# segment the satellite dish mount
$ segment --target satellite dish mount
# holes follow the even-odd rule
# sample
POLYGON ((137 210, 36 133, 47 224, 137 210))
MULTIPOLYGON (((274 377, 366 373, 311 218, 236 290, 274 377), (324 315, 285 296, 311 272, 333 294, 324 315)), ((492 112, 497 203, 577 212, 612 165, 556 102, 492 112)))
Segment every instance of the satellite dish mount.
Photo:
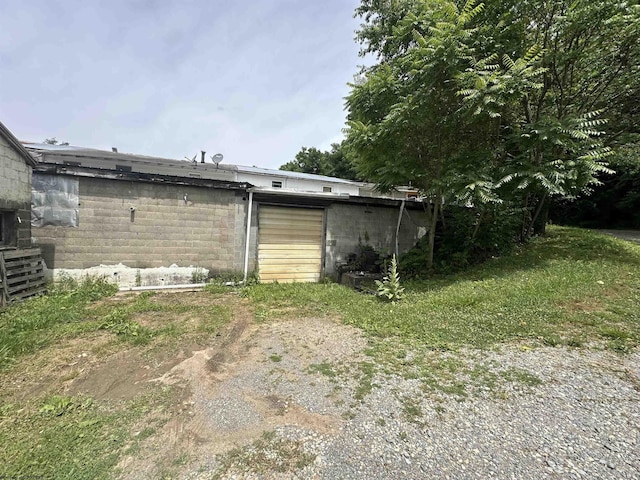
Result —
POLYGON ((220 153, 218 153, 210 157, 213 163, 215 164, 216 168, 218 168, 219 163, 221 163, 223 159, 223 155, 220 153))

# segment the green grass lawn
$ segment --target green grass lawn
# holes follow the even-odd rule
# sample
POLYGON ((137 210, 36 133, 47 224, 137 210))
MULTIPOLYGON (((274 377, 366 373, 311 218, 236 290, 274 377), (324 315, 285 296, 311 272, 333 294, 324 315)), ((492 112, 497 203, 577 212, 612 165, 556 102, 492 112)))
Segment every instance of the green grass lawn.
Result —
POLYGON ((547 237, 537 239, 508 256, 492 260, 463 273, 417 281, 405 282, 405 298, 398 304, 383 303, 374 296, 361 294, 337 284, 264 284, 247 288, 247 295, 254 303, 258 319, 312 315, 338 315, 346 323, 360 328, 375 338, 396 339, 400 342, 435 349, 466 347, 485 348, 511 341, 522 341, 552 345, 563 344, 579 346, 594 342, 622 352, 638 344, 640 337, 640 246, 588 231, 569 228, 551 227, 547 237))

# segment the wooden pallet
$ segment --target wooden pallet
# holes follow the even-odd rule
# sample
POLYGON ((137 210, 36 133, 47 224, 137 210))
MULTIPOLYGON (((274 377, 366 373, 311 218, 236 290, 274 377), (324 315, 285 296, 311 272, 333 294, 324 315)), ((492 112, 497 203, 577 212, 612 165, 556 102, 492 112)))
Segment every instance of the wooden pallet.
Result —
POLYGON ((32 296, 40 294, 45 292, 46 282, 44 276, 44 271, 43 262, 40 249, 34 247, 33 249, 17 250, 11 250, 0 252, 0 305, 5 305, 32 296))

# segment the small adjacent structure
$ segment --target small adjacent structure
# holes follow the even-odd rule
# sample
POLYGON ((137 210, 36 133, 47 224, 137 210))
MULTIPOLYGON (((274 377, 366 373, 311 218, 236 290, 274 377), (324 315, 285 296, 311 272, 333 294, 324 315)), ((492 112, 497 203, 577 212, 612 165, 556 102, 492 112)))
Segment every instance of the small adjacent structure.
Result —
POLYGON ((31 192, 32 168, 36 166, 36 161, 24 147, 0 121, 0 305, 4 305, 10 301, 27 297, 40 292, 44 288, 43 268, 39 250, 31 248, 31 192))

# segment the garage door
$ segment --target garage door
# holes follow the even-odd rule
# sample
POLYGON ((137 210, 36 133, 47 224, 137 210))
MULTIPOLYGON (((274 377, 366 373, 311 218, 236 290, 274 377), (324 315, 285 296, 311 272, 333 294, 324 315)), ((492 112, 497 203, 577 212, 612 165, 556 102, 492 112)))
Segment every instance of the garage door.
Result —
POLYGON ((268 282, 274 281, 283 282, 319 282, 321 271, 323 234, 323 210, 317 209, 282 207, 260 206, 259 213, 259 229, 258 252, 259 274, 261 281, 268 282))

